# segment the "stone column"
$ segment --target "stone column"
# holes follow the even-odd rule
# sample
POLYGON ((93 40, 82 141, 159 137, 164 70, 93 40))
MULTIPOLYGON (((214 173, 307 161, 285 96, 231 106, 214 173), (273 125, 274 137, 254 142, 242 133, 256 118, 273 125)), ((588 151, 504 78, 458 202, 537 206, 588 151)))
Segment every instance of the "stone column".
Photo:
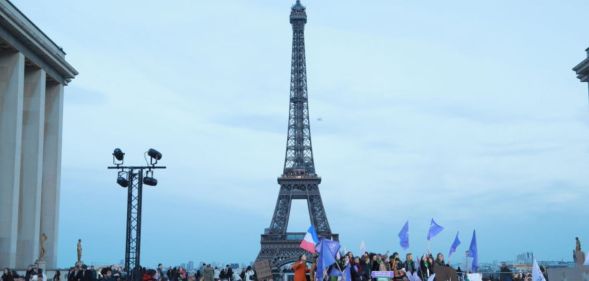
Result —
POLYGON ((24 57, 21 53, 3 49, 0 53, 0 267, 14 267, 17 245, 18 212, 20 179, 21 155, 23 100, 24 74, 24 57))
POLYGON ((57 250, 59 219, 60 182, 61 162, 62 132, 63 108, 63 85, 55 83, 47 83, 45 103, 45 126, 43 156, 43 182, 41 198, 41 233, 47 234, 46 249, 46 262, 47 268, 55 268, 57 264, 57 250))
POLYGON ((16 264, 17 268, 25 268, 36 260, 39 255, 40 224, 42 179, 43 155, 44 134, 45 126, 45 100, 46 74, 44 70, 32 67, 28 67, 25 71, 23 117, 21 171, 18 236, 16 264))

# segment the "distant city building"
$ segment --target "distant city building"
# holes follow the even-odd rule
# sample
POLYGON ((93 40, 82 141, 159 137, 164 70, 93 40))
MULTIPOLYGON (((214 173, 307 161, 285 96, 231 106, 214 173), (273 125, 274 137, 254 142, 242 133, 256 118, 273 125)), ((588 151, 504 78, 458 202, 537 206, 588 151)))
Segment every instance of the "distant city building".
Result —
POLYGON ((187 271, 192 271, 194 268, 194 263, 193 261, 189 261, 186 268, 187 271))
POLYGON ((532 264, 533 262, 534 256, 532 252, 527 252, 517 255, 515 262, 517 264, 532 264))
POLYGON ((49 268, 56 268, 59 215, 59 208, 64 88, 78 73, 65 59, 65 52, 8 0, 0 0, 0 267, 25 268, 40 258, 41 250, 45 250, 41 260, 49 268), (45 242, 40 242, 42 236, 45 242))

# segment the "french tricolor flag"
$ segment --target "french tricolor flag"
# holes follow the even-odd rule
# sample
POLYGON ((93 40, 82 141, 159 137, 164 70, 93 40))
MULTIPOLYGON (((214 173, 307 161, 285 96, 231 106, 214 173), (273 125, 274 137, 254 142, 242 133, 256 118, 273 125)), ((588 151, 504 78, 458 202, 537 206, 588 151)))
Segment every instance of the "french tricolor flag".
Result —
POLYGON ((311 225, 308 229, 305 235, 303 240, 301 242, 300 247, 305 250, 313 254, 317 253, 316 252, 316 248, 315 250, 316 245, 319 241, 318 236, 313 226, 311 225))

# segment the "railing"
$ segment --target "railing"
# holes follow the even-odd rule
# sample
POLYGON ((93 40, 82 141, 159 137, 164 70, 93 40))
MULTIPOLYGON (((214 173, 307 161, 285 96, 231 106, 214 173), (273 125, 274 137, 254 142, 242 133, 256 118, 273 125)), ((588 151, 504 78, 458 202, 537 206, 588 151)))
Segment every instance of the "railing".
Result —
POLYGON ((286 236, 286 240, 297 240, 299 241, 304 239, 305 233, 287 233, 286 236))
MULTIPOLYGON (((273 241, 271 240, 280 241, 285 241, 283 240, 292 241, 299 241, 303 240, 306 233, 302 232, 291 232, 293 233, 277 234, 263 234, 262 236, 265 241, 273 241)), ((335 234, 333 234, 330 236, 319 234, 320 237, 328 238, 329 239, 338 240, 339 236, 335 234)))

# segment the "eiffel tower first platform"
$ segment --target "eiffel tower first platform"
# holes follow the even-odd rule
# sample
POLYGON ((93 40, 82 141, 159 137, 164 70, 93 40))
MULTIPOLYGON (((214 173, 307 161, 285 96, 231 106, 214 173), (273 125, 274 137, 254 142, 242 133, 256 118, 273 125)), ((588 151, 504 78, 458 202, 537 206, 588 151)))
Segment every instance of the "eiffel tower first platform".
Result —
POLYGON ((305 8, 298 0, 291 9, 290 20, 293 31, 291 76, 288 129, 285 160, 283 173, 278 179, 280 190, 270 227, 265 230, 261 237, 261 249, 256 261, 269 260, 275 277, 280 274, 280 267, 294 261, 305 252, 298 246, 306 233, 303 232, 292 233, 287 232, 292 200, 307 200, 308 208, 311 222, 320 237, 338 240, 339 236, 331 231, 323 204, 319 189, 321 178, 316 174, 314 164, 311 140, 307 85, 305 53, 304 30, 307 19, 305 8))

